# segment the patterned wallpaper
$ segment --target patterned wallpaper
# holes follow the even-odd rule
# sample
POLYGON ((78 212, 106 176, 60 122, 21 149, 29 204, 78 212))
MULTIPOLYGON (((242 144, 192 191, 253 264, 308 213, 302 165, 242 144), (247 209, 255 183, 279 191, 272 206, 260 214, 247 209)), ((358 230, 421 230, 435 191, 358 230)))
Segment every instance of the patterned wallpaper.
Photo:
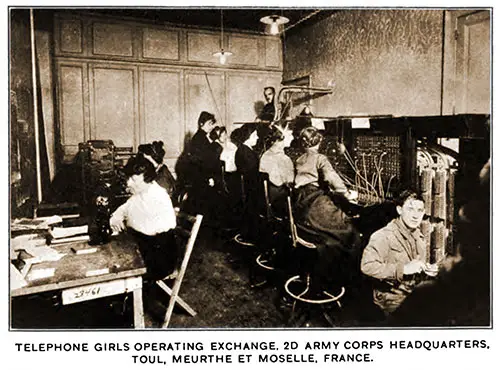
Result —
POLYGON ((314 101, 313 112, 317 115, 327 115, 332 116, 358 114, 427 115, 440 114, 441 86, 442 37, 443 10, 366 10, 360 9, 342 11, 331 16, 312 26, 303 29, 296 34, 290 33, 285 40, 285 54, 284 79, 294 79, 311 73, 313 86, 333 86, 334 93, 314 101))

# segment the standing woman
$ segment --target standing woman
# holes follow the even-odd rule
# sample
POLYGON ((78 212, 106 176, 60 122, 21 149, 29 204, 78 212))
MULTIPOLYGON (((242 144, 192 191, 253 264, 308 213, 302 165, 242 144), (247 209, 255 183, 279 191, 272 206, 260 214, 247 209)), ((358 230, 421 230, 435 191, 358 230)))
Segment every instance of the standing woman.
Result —
POLYGON ((213 114, 204 111, 200 113, 198 121, 198 129, 192 138, 189 146, 188 165, 188 180, 191 186, 191 190, 188 197, 188 212, 196 213, 200 213, 206 216, 209 213, 211 205, 210 196, 214 186, 213 169, 214 161, 214 148, 210 139, 209 134, 215 126, 216 120, 213 114))
POLYGON ((165 155, 164 145, 162 141, 155 141, 151 144, 145 144, 139 145, 138 150, 139 153, 143 153, 144 157, 152 163, 156 170, 157 175, 155 181, 161 186, 166 189, 172 200, 176 192, 176 182, 174 177, 168 168, 166 164, 162 163, 165 155))

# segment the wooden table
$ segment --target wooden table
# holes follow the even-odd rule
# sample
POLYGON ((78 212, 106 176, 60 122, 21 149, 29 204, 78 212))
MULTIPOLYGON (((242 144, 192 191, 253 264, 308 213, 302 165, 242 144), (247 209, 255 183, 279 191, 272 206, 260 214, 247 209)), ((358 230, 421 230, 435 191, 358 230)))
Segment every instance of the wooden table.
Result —
POLYGON ((133 292, 134 322, 135 328, 144 328, 144 316, 142 296, 142 276, 146 271, 145 265, 135 242, 128 235, 119 235, 104 245, 91 246, 86 242, 69 243, 51 246, 57 251, 66 255, 57 261, 45 262, 32 265, 28 277, 36 270, 45 269, 54 269, 54 276, 28 281, 28 285, 11 291, 11 297, 15 297, 51 291, 61 291, 63 304, 71 304, 85 301, 129 292, 133 292), (92 248, 96 248, 96 252, 85 254, 92 248))

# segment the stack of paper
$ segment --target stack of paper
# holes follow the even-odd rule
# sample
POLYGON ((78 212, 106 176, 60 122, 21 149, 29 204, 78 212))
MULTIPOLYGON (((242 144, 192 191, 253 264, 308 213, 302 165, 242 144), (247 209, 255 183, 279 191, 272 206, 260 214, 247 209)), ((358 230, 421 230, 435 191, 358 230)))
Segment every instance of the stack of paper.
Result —
POLYGON ((89 240, 88 232, 88 228, 87 224, 82 226, 70 227, 61 228, 63 227, 56 227, 51 230, 50 234, 52 237, 51 244, 58 244, 70 242, 85 241, 89 240))
POLYGON ((48 230, 50 226, 59 223, 63 221, 60 216, 53 216, 46 218, 40 218, 30 219, 26 218, 16 219, 11 223, 11 232, 15 233, 17 232, 21 233, 22 232, 33 232, 42 230, 48 230))

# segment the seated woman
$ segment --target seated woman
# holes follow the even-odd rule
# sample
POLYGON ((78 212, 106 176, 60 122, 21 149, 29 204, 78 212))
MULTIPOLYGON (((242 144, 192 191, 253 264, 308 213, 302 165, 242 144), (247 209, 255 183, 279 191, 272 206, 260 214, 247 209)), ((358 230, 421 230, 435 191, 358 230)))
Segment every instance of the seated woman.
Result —
POLYGON ((238 135, 235 137, 237 146, 237 150, 235 154, 235 163, 238 171, 249 178, 253 178, 258 176, 259 168, 259 156, 253 149, 258 139, 257 126, 252 123, 248 123, 238 129, 238 135))
POLYGON ((176 182, 174 177, 168 168, 166 164, 162 163, 165 155, 164 145, 162 141, 155 141, 150 144, 145 144, 139 145, 138 150, 139 153, 143 153, 144 157, 152 163, 156 170, 157 175, 155 181, 161 186, 166 189, 170 197, 173 198, 176 193, 176 182))
MULTIPOLYGON (((318 152, 320 144, 323 138, 322 134, 314 127, 306 127, 299 135, 300 142, 305 151, 296 161, 295 191, 296 197, 294 205, 295 209, 295 217, 297 222, 323 235, 325 242, 321 244, 329 247, 319 249, 321 263, 318 267, 318 273, 327 276, 335 259, 348 253, 349 255, 356 252, 359 241, 359 236, 352 225, 350 220, 333 200, 331 196, 348 197, 349 192, 341 178, 334 169, 326 156, 318 152)), ((348 261, 355 265, 355 261, 348 261)))
POLYGON ((136 238, 141 253, 144 259, 150 277, 155 280, 163 278, 174 270, 177 262, 178 253, 172 231, 176 226, 176 215, 170 198, 167 192, 155 181, 156 173, 154 165, 140 152, 137 156, 130 158, 123 170, 127 178, 127 186, 131 194, 130 198, 113 213, 110 219, 110 225, 113 231, 118 232, 126 230, 136 238))
POLYGON ((266 139, 266 145, 269 149, 261 156, 259 171, 269 174, 269 196, 272 208, 278 215, 282 215, 286 213, 286 197, 288 193, 287 186, 293 183, 294 177, 294 166, 292 160, 285 154, 284 149, 289 146, 293 138, 293 133, 287 126, 283 127, 279 124, 271 125, 270 132, 266 139))

